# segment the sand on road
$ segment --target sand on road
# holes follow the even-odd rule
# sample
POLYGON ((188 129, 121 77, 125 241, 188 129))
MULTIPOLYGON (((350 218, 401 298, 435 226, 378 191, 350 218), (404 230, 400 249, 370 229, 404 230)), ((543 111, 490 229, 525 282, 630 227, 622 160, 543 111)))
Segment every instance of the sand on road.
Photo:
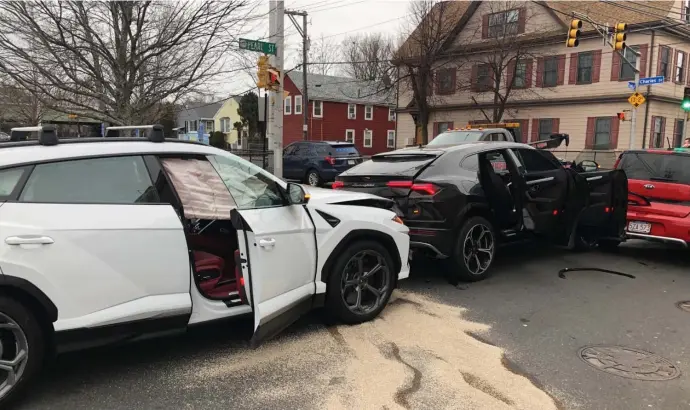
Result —
POLYGON ((472 335, 486 330, 488 326, 464 320, 462 309, 445 305, 415 294, 396 291, 390 303, 378 318, 365 324, 349 326, 318 327, 301 333, 281 336, 255 350, 246 349, 229 351, 227 355, 196 365, 186 371, 187 375, 183 388, 190 389, 211 383, 220 386, 230 383, 243 384, 242 394, 231 399, 238 408, 345 409, 555 409, 559 407, 548 394, 508 366, 502 349, 483 342, 472 335))

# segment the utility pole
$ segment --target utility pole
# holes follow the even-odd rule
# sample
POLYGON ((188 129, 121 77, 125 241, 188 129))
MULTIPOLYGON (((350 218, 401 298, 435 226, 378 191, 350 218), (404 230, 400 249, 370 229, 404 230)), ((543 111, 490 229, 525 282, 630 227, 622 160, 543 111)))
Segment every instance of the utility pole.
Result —
POLYGON ((308 96, 307 73, 308 61, 309 39, 307 32, 307 11, 298 11, 286 10, 284 14, 287 14, 295 27, 303 39, 303 53, 302 74, 303 78, 302 97, 303 127, 303 139, 308 140, 308 109, 309 105, 308 96), (302 27, 298 24, 294 16, 302 16, 302 27))
MULTIPOLYGON (((635 135, 637 107, 633 105, 632 110, 630 130, 629 149, 631 150, 635 148, 635 135)), ((640 79, 640 64, 641 54, 637 51, 633 49, 629 49, 635 56, 635 72, 634 81, 635 83, 634 88, 634 92, 637 93, 638 84, 640 79)), ((623 57, 624 60, 627 61, 624 56, 623 57)))
POLYGON ((273 153, 274 166, 273 170, 273 174, 282 179, 283 171, 283 102, 284 89, 283 85, 284 77, 283 69, 284 59, 284 0, 271 0, 269 3, 269 28, 270 42, 276 43, 276 55, 272 57, 273 61, 271 65, 277 69, 279 73, 279 85, 277 90, 270 92, 269 96, 270 102, 269 106, 268 133, 273 153))

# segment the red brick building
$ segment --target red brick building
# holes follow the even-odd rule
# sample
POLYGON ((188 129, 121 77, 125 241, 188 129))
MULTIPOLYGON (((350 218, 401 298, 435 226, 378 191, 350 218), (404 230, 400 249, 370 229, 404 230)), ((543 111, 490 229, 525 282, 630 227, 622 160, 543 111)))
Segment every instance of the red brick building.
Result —
MULTIPOLYGON (((370 82, 348 78, 308 74, 308 91, 309 103, 308 112, 309 140, 340 141, 352 141, 362 155, 370 155, 395 149, 396 136, 395 95, 376 93, 376 87, 370 82)), ((284 101, 283 112, 283 133, 284 145, 303 139, 303 133, 302 72, 292 71, 285 76, 284 88, 289 94, 284 101)))

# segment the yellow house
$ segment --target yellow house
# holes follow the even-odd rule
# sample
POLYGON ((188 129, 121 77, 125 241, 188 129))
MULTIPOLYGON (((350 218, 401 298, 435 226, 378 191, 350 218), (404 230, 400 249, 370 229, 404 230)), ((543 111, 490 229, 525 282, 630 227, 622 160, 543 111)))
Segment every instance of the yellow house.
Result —
POLYGON ((238 132, 233 125, 237 122, 241 121, 240 115, 238 113, 240 97, 233 97, 226 100, 221 107, 216 113, 214 117, 215 125, 215 129, 224 133, 226 143, 238 145, 238 132))

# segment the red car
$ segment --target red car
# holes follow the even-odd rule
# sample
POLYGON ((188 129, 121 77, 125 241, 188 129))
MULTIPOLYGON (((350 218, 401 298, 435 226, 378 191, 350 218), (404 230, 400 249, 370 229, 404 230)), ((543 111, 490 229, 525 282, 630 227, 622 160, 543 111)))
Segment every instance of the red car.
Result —
POLYGON ((634 150, 622 152, 617 161, 615 167, 624 170, 628 178, 628 205, 626 231, 626 237, 633 239, 641 239, 676 244, 686 248, 690 243, 690 149, 679 148, 670 150, 634 150))

